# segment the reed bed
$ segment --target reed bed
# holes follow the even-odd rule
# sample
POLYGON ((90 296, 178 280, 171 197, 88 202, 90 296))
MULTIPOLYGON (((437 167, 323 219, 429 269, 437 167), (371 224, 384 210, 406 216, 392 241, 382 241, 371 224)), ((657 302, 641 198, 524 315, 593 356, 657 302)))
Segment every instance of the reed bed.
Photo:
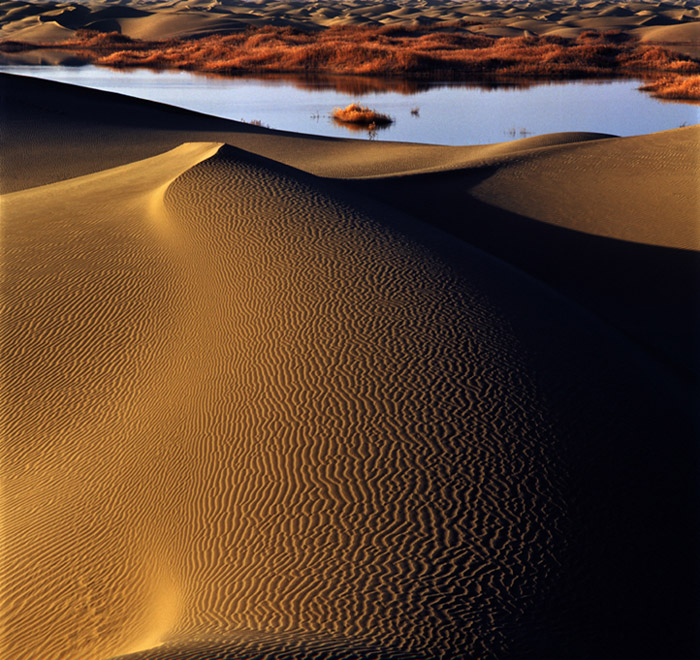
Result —
POLYGON ((673 100, 691 100, 700 99, 700 75, 683 76, 675 75, 665 76, 643 86, 642 90, 650 92, 655 96, 662 99, 673 100))
MULTIPOLYGON (((566 79, 609 76, 667 74, 670 80, 647 87, 653 94, 682 94, 671 98, 700 98, 693 76, 700 73, 700 62, 658 45, 641 44, 623 32, 586 30, 575 39, 552 36, 492 37, 470 33, 465 25, 455 23, 437 27, 336 27, 312 31, 275 27, 251 28, 239 33, 183 40, 149 41, 133 40, 117 32, 108 33, 80 30, 73 39, 49 47, 70 50, 94 64, 116 67, 145 67, 165 69, 182 69, 221 74, 304 73, 467 80, 472 79, 566 79)), ((0 44, 0 50, 22 50, 50 45, 6 42, 0 44)))

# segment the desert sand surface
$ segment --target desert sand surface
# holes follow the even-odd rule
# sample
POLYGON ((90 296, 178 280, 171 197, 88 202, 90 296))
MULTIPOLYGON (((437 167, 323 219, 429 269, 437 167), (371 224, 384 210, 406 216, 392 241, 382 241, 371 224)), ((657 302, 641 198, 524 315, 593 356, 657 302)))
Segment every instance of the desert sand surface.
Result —
POLYGON ((474 32, 497 36, 520 36, 524 34, 576 36, 584 30, 624 30, 644 40, 693 44, 700 39, 700 7, 691 0, 678 0, 671 2, 619 2, 604 0, 582 3, 568 1, 506 2, 474 2, 414 0, 396 0, 392 2, 373 2, 369 0, 344 0, 336 2, 287 2, 275 0, 256 2, 232 2, 225 0, 180 0, 168 1, 133 0, 118 3, 96 0, 85 2, 31 2, 19 0, 4 0, 0 4, 0 40, 32 41, 49 43, 65 40, 84 28, 108 32, 117 31, 132 38, 148 40, 195 37, 239 31, 249 26, 257 27, 265 25, 300 28, 348 25, 388 26, 393 25, 433 25, 453 21, 468 21, 474 32))
POLYGON ((588 134, 557 134, 497 145, 448 147, 331 139, 278 132, 67 85, 3 74, 1 169, 2 301, 1 590, 2 656, 20 660, 312 658, 520 659, 693 657, 697 648, 697 428, 693 403, 697 393, 698 127, 630 138, 588 134))

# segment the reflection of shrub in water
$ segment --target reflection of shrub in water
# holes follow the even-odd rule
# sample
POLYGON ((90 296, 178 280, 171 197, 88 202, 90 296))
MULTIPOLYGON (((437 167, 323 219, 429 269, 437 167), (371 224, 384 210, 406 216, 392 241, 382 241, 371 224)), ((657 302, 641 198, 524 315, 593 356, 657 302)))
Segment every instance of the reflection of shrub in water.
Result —
POLYGON ((276 79, 289 82, 299 89, 315 91, 322 89, 331 89, 339 93, 356 97, 377 92, 393 92, 405 95, 411 95, 431 90, 435 85, 425 81, 396 77, 384 77, 341 75, 307 75, 294 77, 293 73, 285 75, 270 75, 270 79, 276 79))
POLYGON ((338 126, 355 133, 360 133, 367 136, 371 141, 375 139, 380 131, 387 129, 391 125, 383 125, 379 126, 375 124, 363 125, 343 122, 333 119, 334 123, 338 126))
POLYGON ((519 136, 522 138, 524 138, 529 136, 533 134, 524 127, 518 129, 515 127, 511 127, 510 129, 504 132, 504 133, 512 138, 519 136))

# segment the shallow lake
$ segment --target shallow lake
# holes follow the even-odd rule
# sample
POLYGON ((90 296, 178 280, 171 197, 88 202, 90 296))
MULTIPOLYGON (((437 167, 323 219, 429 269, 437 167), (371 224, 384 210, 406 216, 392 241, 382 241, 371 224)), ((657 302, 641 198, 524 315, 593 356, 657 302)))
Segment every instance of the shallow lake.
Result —
POLYGON ((671 129, 700 122, 700 106, 660 101, 639 90, 640 80, 627 80, 543 83, 523 88, 503 86, 491 88, 461 83, 414 84, 402 82, 347 78, 325 79, 220 77, 178 71, 114 70, 89 65, 78 66, 0 65, 0 71, 38 77, 126 94, 231 119, 259 122, 272 128, 319 135, 457 145, 490 143, 561 131, 591 131, 626 136, 671 129), (335 124, 330 115, 334 107, 343 107, 355 101, 391 116, 395 123, 373 133, 350 131, 346 126, 335 124))

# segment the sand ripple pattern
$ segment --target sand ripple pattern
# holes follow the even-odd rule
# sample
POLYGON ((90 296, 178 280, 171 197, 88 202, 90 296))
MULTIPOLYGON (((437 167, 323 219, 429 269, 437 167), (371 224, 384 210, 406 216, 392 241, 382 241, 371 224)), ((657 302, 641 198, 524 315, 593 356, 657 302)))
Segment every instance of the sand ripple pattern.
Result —
MULTIPOLYGON (((7 623, 5 658, 87 660, 144 650, 165 641, 181 643, 242 630, 320 635, 325 639, 353 639, 360 647, 435 658, 508 658, 542 638, 552 645, 563 626, 557 593, 569 535, 566 431, 573 425, 550 411, 551 397, 577 398, 585 388, 572 378, 556 381, 554 365, 591 359, 567 358, 567 341, 529 339, 560 322, 556 298, 539 301, 517 274, 467 248, 454 251, 435 234, 381 208, 351 202, 321 180, 225 146, 172 180, 156 168, 179 150, 124 168, 121 175, 96 175, 8 196, 2 339, 7 402, 3 426, 3 615, 7 623), (121 184, 128 173, 142 187, 128 196, 121 184)), ((338 641, 320 646, 326 657, 376 657, 369 651, 337 655, 338 641)), ((608 421, 593 424, 602 435, 608 421)))
POLYGON ((225 151, 183 174, 165 193, 165 203, 199 269, 192 273, 200 299, 197 360, 207 379, 190 394, 193 407, 208 414, 191 417, 190 452, 198 458, 186 482, 194 495, 185 527, 190 530, 181 554, 194 559, 183 591, 189 595, 182 630, 224 629, 228 627, 313 630, 450 654, 499 648, 500 618, 534 587, 522 571, 539 563, 553 569, 552 520, 558 516, 556 488, 547 475, 530 476, 532 463, 543 461, 547 438, 542 409, 517 362, 517 347, 484 295, 419 245, 283 170, 272 172, 253 158, 233 163, 225 151))

